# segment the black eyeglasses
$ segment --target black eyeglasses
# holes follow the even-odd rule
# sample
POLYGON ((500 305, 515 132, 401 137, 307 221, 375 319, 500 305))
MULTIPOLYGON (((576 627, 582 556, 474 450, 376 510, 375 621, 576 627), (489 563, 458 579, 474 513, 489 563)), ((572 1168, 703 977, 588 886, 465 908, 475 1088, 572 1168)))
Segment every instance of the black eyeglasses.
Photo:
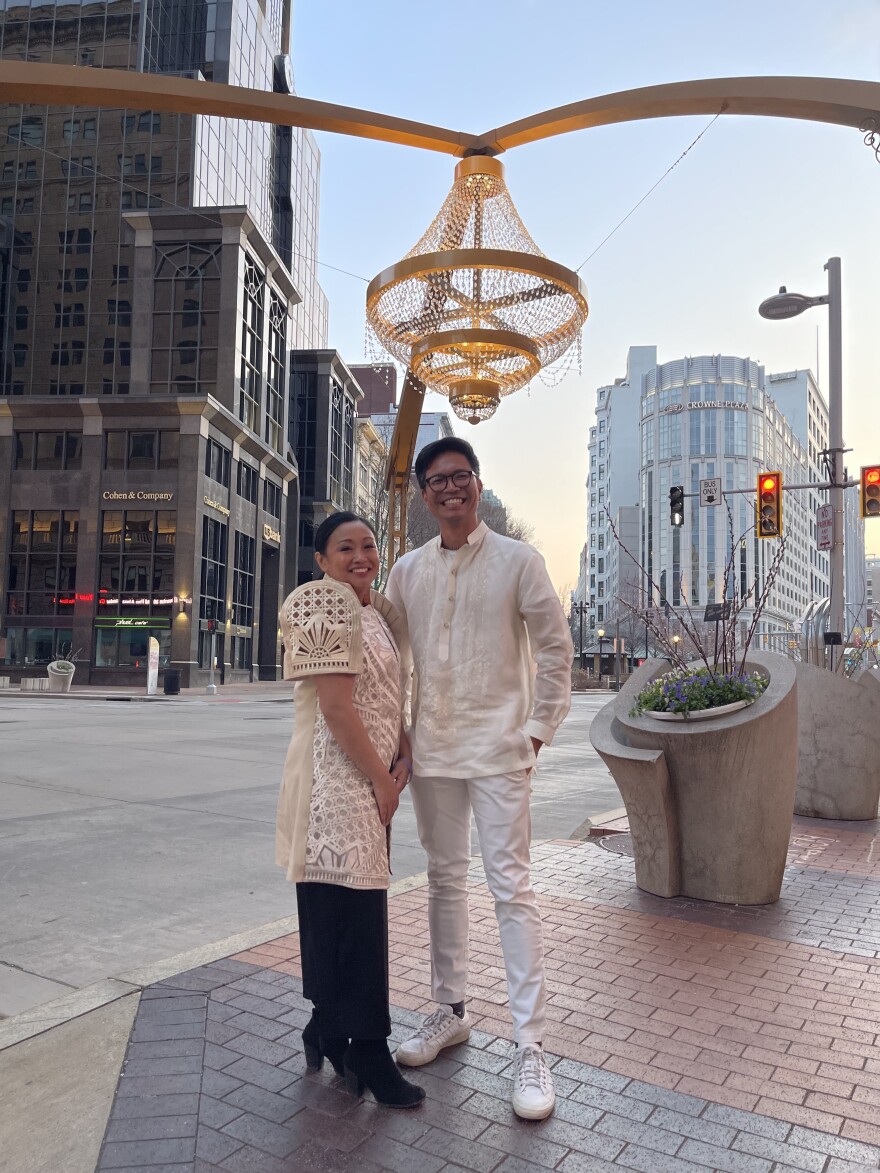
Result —
POLYGON ((472 470, 457 470, 450 475, 438 474, 426 478, 425 485, 435 492, 440 492, 445 490, 450 481, 456 488, 463 488, 467 486, 472 478, 476 478, 476 473, 472 470))

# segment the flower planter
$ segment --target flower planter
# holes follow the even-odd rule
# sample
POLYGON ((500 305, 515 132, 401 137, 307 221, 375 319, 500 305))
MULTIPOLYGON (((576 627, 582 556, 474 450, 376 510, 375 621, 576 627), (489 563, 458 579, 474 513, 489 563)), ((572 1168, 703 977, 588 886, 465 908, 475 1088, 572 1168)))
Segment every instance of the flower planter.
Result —
POLYGON ((626 805, 634 847, 637 885, 662 897, 679 895, 725 903, 767 904, 779 898, 788 845, 797 777, 798 733, 795 664, 784 657, 756 652, 748 657, 747 670, 759 670, 769 677, 768 689, 756 700, 735 711, 705 710, 699 720, 656 721, 646 714, 629 716, 636 696, 653 678, 669 669, 665 662, 649 661, 639 669, 618 696, 602 709, 591 725, 591 741, 610 770, 626 805))
POLYGON ((71 661, 55 661, 47 665, 48 683, 48 692, 69 692, 76 667, 71 661))
POLYGON ((655 720, 670 721, 696 721, 716 718, 743 709, 753 702, 745 700, 741 700, 703 710, 698 710, 687 713, 667 712, 648 710, 641 715, 655 720))

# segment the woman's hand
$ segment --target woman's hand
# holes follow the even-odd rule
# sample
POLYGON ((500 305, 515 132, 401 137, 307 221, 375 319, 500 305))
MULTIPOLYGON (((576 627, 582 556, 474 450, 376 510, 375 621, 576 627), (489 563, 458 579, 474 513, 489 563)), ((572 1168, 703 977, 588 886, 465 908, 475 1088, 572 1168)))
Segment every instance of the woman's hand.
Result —
POLYGON ((373 782, 373 790, 378 809, 381 823, 384 827, 389 825, 399 804, 399 789, 390 771, 380 783, 373 782))

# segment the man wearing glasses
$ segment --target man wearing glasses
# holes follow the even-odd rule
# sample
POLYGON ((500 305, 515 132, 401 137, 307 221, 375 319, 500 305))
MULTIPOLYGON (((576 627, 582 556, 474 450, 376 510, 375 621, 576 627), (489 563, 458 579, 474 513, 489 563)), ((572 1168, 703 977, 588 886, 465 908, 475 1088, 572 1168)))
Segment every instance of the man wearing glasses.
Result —
POLYGON ((541 1045, 545 1027, 542 925, 530 878, 530 781, 541 744, 548 744, 569 710, 572 645, 566 620, 540 555, 532 546, 495 534, 477 516, 482 487, 477 457, 468 442, 452 436, 425 446, 415 462, 415 474, 430 513, 439 521, 440 535, 394 565, 387 586, 387 598, 406 615, 414 661, 412 704, 413 801, 422 844, 427 854, 433 997, 439 1006, 413 1037, 397 1047, 397 1062, 412 1067, 431 1062, 443 1048, 467 1040, 471 1024, 465 1006, 468 959, 467 875, 470 856, 470 818, 474 813, 487 883, 494 897, 516 1045, 513 1109, 523 1119, 543 1119, 552 1113, 556 1096, 541 1045))

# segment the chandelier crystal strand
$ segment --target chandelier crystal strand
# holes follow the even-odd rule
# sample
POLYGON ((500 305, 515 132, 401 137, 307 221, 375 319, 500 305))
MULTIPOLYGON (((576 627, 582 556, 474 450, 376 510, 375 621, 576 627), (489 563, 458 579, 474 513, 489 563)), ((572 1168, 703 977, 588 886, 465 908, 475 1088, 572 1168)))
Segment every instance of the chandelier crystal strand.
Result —
POLYGON ((473 155, 457 164, 453 187, 427 231, 401 261, 380 273, 370 284, 367 295, 367 319, 380 342, 431 389, 448 397, 454 413, 474 424, 491 417, 503 396, 527 385, 537 373, 560 358, 578 336, 588 313, 586 294, 577 274, 545 257, 526 230, 507 189, 502 164, 495 158, 473 155))

